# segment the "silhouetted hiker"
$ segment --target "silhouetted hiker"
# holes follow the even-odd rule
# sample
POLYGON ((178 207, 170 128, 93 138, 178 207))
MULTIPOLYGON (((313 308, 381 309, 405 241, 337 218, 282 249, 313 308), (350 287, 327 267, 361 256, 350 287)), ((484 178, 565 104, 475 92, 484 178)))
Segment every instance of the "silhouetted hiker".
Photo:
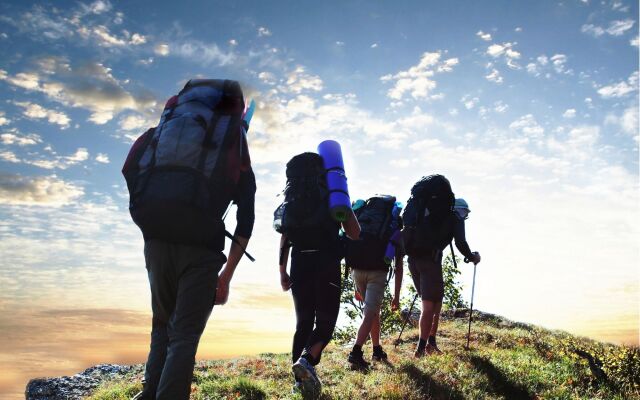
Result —
POLYGON ((149 130, 134 143, 123 169, 130 194, 130 211, 133 219, 141 229, 145 240, 144 254, 150 284, 153 316, 150 351, 146 364, 144 390, 135 398, 180 400, 189 398, 197 347, 214 304, 226 304, 230 281, 252 233, 254 218, 255 178, 251 167, 246 138, 247 123, 243 121, 244 101, 238 82, 226 80, 190 80, 180 93, 167 102, 158 126, 149 130), (223 217, 232 200, 237 206, 237 224, 228 258, 223 253, 226 232, 223 217))
MULTIPOLYGON (((296 312, 296 330, 293 338, 292 353, 293 371, 296 382, 293 390, 301 390, 303 395, 314 397, 320 394, 321 384, 314 368, 320 361, 323 350, 331 339, 340 309, 341 277, 340 261, 343 256, 343 250, 339 235, 340 224, 332 219, 328 209, 327 196, 328 192, 322 159, 317 153, 302 153, 292 158, 286 165, 287 185, 285 191, 285 203, 276 210, 276 229, 282 234, 280 242, 280 283, 284 291, 291 289, 296 312), (290 248, 291 252, 290 276, 286 271, 290 248)), ((342 226, 348 236, 357 238, 361 230, 353 212, 349 212, 342 226)))
POLYGON ((443 175, 432 175, 424 178, 414 185, 410 199, 403 215, 405 226, 403 232, 409 267, 414 284, 422 300, 422 310, 420 320, 420 335, 415 356, 420 357, 426 354, 439 353, 435 337, 437 330, 444 292, 444 284, 442 272, 442 257, 444 248, 454 239, 457 247, 462 254, 473 263, 480 263, 480 255, 471 251, 466 241, 464 221, 469 211, 468 207, 462 198, 458 200, 458 207, 454 209, 456 202, 449 182, 443 175))
POLYGON ((352 270, 352 276, 356 290, 356 299, 364 302, 363 319, 358 330, 354 346, 348 357, 348 361, 354 369, 368 368, 369 364, 364 358, 362 348, 370 334, 373 347, 372 360, 377 361, 387 361, 387 355, 380 344, 380 314, 386 286, 390 279, 393 272, 391 265, 395 260, 395 288, 391 306, 394 311, 399 308, 400 291, 402 283, 404 251, 400 231, 402 224, 400 214, 401 208, 393 196, 380 195, 372 197, 366 201, 360 200, 355 202, 353 208, 361 228, 359 240, 347 240, 346 266, 352 270))

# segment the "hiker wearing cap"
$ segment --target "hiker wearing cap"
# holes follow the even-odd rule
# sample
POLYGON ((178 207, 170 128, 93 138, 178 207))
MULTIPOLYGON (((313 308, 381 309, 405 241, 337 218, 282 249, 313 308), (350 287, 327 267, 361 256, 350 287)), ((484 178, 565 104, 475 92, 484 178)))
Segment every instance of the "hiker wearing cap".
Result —
POLYGON ((340 309, 341 277, 340 261, 343 256, 343 250, 338 231, 342 227, 348 237, 358 237, 360 230, 357 220, 350 209, 346 216, 346 220, 341 224, 332 219, 328 210, 326 182, 323 178, 325 173, 321 156, 315 153, 302 153, 292 158, 286 165, 287 185, 285 191, 285 202, 274 212, 274 226, 281 235, 279 268, 280 274, 280 283, 283 291, 291 290, 296 314, 296 327, 292 345, 292 368, 295 380, 294 390, 312 398, 320 395, 321 383, 314 368, 319 364, 323 350, 331 340, 340 309), (286 266, 291 251, 291 266, 288 274, 286 266))
POLYGON ((363 319, 357 333, 354 346, 348 356, 348 361, 353 369, 366 369, 370 365, 364 358, 363 347, 370 335, 372 344, 372 361, 387 361, 387 355, 380 343, 380 314, 386 287, 395 271, 394 295, 390 306, 394 310, 399 308, 400 291, 402 283, 404 254, 400 232, 402 225, 400 214, 401 206, 394 196, 378 195, 368 199, 354 202, 353 209, 361 228, 360 237, 356 240, 346 240, 346 267, 350 269, 356 291, 355 295, 357 300, 363 303, 363 319))
POLYGON ((251 168, 246 137, 249 122, 243 118, 245 106, 241 88, 236 81, 195 79, 188 82, 182 91, 167 102, 158 126, 149 130, 133 144, 123 169, 130 195, 130 210, 133 220, 141 229, 145 242, 144 253, 151 293, 152 317, 151 344, 144 375, 144 389, 133 398, 142 399, 188 400, 190 394, 197 347, 214 304, 222 305, 227 302, 230 282, 251 236, 254 223, 255 176, 251 168), (225 213, 232 201, 237 205, 237 221, 234 236, 227 232, 223 221, 225 213), (225 234, 233 240, 227 259, 224 254, 225 234))
POLYGON ((444 283, 442 271, 443 250, 454 240, 457 248, 468 260, 476 264, 481 260, 479 253, 471 251, 465 237, 465 221, 470 211, 467 203, 462 199, 455 200, 449 181, 443 175, 434 175, 423 178, 412 189, 412 195, 403 214, 405 225, 403 233, 410 272, 416 289, 422 300, 422 309, 420 319, 420 335, 415 354, 418 358, 426 354, 440 353, 436 341, 436 336, 444 292, 444 283))

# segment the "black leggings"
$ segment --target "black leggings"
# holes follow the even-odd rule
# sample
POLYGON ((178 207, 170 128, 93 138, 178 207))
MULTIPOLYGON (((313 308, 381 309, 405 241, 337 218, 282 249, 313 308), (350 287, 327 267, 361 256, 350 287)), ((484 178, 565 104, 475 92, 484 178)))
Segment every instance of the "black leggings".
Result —
MULTIPOLYGON (((302 252, 294 248, 291 257, 291 269, 292 293, 297 317, 296 330, 293 340, 292 353, 292 359, 295 363, 305 350, 309 350, 315 344, 322 343, 323 349, 329 342, 333 334, 340 308, 341 281, 340 260, 333 252, 325 251, 302 252)), ((320 360, 320 356, 316 359, 311 360, 316 365, 320 360)))

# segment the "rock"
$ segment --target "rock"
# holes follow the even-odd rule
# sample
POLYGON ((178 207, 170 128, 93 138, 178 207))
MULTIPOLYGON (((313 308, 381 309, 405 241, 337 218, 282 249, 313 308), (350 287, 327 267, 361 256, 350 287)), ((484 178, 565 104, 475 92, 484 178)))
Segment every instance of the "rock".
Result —
POLYGON ((101 364, 89 368, 82 372, 72 376, 66 376, 54 378, 38 378, 30 380, 26 387, 25 396, 26 400, 63 400, 82 399, 90 394, 98 386, 105 381, 121 377, 137 368, 134 366, 127 366, 112 364, 101 364))

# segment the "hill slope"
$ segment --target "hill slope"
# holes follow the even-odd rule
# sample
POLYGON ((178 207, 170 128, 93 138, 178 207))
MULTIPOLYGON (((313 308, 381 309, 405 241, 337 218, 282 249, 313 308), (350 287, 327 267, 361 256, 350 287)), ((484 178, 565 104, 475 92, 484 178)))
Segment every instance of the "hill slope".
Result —
MULTIPOLYGON (((384 342, 389 358, 389 364, 375 364, 369 372, 348 370, 346 360, 349 348, 335 345, 329 346, 318 369, 323 385, 322 399, 466 399, 471 398, 538 399, 544 398, 563 399, 617 399, 640 398, 640 353, 639 349, 605 344, 506 320, 490 314, 481 314, 473 321, 471 350, 465 350, 466 336, 466 311, 457 314, 448 314, 441 324, 438 345, 445 353, 416 360, 412 356, 418 332, 414 329, 406 331, 400 344, 394 349, 392 337, 384 342)), ((192 399, 227 399, 302 398, 291 394, 292 378, 288 354, 263 354, 256 357, 200 362, 195 371, 192 399)), ((96 400, 128 399, 139 390, 142 368, 138 366, 102 384, 89 398, 96 400)), ((370 346, 365 348, 365 355, 370 358, 370 346)))

